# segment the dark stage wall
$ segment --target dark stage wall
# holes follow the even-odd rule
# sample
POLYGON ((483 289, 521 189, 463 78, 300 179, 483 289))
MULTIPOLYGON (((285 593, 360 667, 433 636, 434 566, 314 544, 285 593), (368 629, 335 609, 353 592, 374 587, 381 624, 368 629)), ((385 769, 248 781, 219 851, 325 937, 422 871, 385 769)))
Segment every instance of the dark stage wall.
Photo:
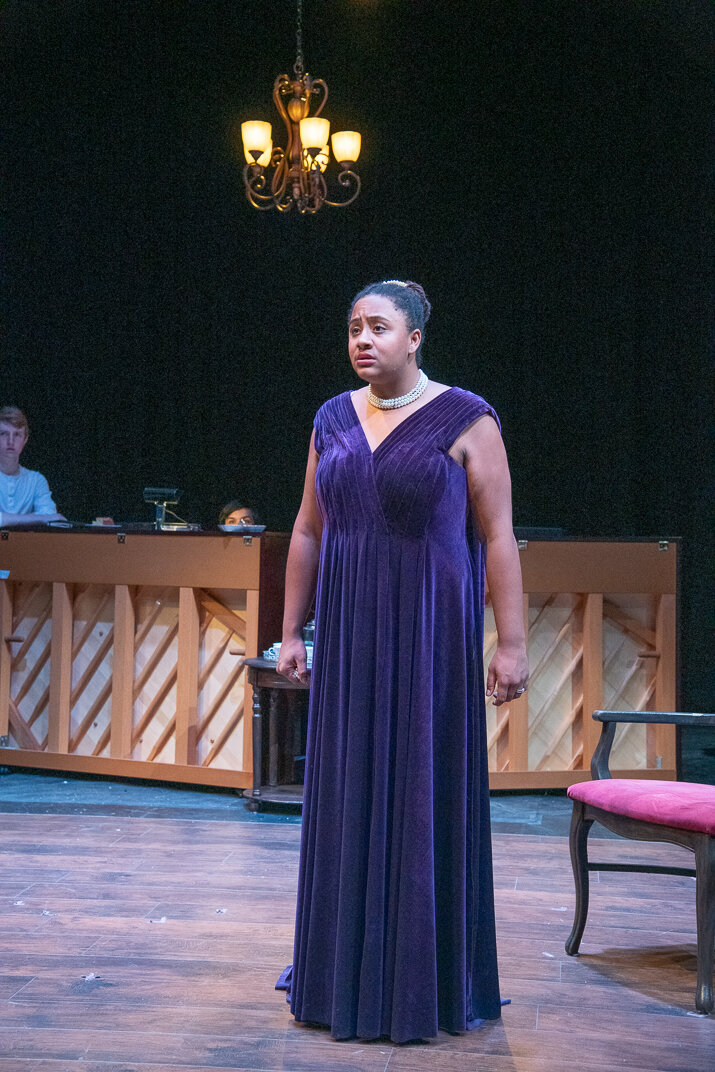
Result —
POLYGON ((351 294, 372 278, 411 277, 422 281, 435 307, 424 351, 428 374, 484 394, 500 411, 513 471, 516 523, 563 526, 573 535, 684 537, 682 707, 708 709, 705 565, 709 546, 705 513, 708 211, 706 135, 710 110, 707 61, 713 22, 707 1, 417 2, 413 0, 305 0, 306 66, 331 86, 326 113, 336 129, 353 126, 363 132, 363 195, 346 211, 324 209, 315 219, 257 213, 245 201, 231 131, 245 117, 269 118, 282 141, 269 93, 276 73, 291 69, 294 57, 294 8, 290 0, 123 0, 5 0, 0 16, 6 138, 3 401, 26 408, 33 431, 24 461, 46 473, 63 512, 77 521, 108 513, 124 520, 150 517, 140 495, 144 484, 180 484, 184 516, 209 523, 224 500, 237 494, 252 502, 272 528, 288 528, 296 512, 313 412, 326 397, 356 384, 347 364, 344 319, 351 294))

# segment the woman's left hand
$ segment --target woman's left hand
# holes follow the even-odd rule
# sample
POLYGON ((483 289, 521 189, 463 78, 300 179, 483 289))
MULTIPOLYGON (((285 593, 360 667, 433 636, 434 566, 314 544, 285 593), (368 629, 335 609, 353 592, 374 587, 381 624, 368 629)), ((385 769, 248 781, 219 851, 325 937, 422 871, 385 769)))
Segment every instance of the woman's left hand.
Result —
POLYGON ((524 645, 519 644, 514 647, 498 645, 497 650, 489 665, 486 686, 486 696, 493 696, 494 705, 499 706, 518 698, 528 687, 529 670, 526 649, 524 645))

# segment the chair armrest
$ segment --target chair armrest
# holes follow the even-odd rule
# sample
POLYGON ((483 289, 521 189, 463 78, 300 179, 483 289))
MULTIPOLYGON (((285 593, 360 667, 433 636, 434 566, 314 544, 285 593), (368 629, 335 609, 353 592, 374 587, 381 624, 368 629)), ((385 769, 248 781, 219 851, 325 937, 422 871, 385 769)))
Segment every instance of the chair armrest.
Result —
POLYGON ((615 735, 617 723, 637 723, 670 724, 689 727, 698 726, 715 727, 715 714, 641 711, 616 711, 598 710, 593 712, 593 719, 602 723, 601 734, 590 764, 591 775, 593 779, 607 779, 612 777, 609 768, 609 758, 615 735))
POLYGON ((592 716, 594 720, 605 723, 609 722, 620 723, 640 723, 671 724, 685 726, 710 726, 715 727, 715 714, 699 713, 640 711, 621 711, 595 710, 592 716))

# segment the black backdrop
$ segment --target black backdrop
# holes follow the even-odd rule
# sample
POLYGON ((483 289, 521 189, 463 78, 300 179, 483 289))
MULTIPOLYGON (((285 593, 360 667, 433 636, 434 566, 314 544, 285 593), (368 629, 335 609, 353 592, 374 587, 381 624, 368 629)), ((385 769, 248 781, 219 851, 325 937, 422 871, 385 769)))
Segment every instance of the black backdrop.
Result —
POLYGON ((346 210, 324 209, 314 218, 256 212, 245 202, 233 140, 236 122, 251 117, 269 119, 280 144, 282 126, 269 98, 274 76, 293 66, 295 8, 290 0, 5 0, 1 19, 5 178, 4 350, 1 400, 26 409, 33 433, 23 461, 47 474, 59 507, 69 518, 149 519, 140 491, 145 484, 180 484, 182 515, 210 524, 225 498, 250 500, 271 528, 289 528, 297 508, 313 412, 326 397, 356 384, 347 363, 344 318, 352 293, 375 277, 417 278, 435 305, 424 351, 427 373, 486 395, 501 415, 513 472, 516 524, 564 526, 571 535, 684 537, 683 708, 707 709, 706 569, 707 197, 708 53, 713 27, 708 0, 541 0, 332 0, 305 0, 306 68, 329 83, 331 128, 354 127, 363 133, 362 196, 346 210))

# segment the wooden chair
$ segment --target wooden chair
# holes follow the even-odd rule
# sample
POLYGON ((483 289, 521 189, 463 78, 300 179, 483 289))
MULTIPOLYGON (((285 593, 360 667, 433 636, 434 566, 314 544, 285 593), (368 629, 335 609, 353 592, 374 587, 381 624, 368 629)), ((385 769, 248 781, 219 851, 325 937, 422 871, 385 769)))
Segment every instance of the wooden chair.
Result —
POLYGON ((572 785, 567 792, 573 803, 570 837, 570 848, 576 895, 573 929, 565 945, 567 955, 577 955, 587 918, 589 899, 589 871, 612 871, 683 875, 696 877, 697 968, 696 1009, 703 1014, 713 1011, 713 948, 715 941, 715 786, 685 782, 612 778, 608 766, 610 752, 618 723, 651 723, 715 727, 715 715, 653 712, 594 711, 593 718, 602 723, 601 736, 591 763, 592 781, 572 785), (588 836, 594 820, 624 838, 674 843, 690 849, 695 855, 695 869, 641 864, 609 864, 590 862, 588 858, 588 836))

